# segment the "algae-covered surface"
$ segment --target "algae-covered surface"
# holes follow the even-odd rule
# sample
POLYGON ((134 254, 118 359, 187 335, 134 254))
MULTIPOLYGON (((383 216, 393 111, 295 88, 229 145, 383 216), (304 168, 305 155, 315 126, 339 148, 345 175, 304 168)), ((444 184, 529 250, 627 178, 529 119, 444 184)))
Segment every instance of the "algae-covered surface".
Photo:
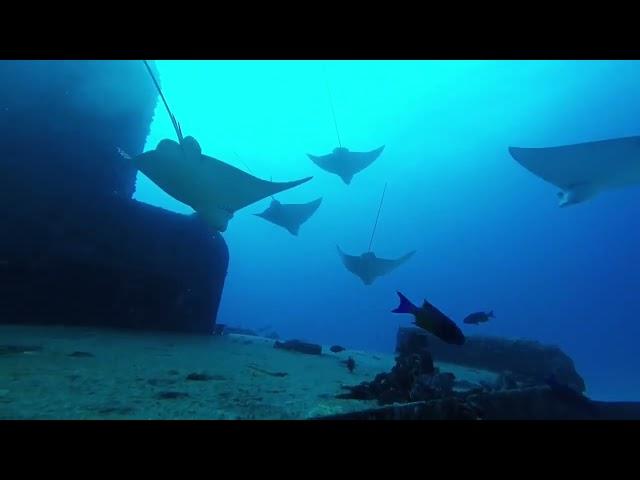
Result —
MULTIPOLYGON (((265 338, 239 335, 215 336, 197 336, 84 328, 16 326, 0 326, 0 419, 303 419, 360 410, 376 406, 376 402, 336 399, 336 395, 346 391, 340 387, 371 380, 379 373, 390 370, 394 364, 394 355, 346 350, 336 354, 323 345, 323 355, 308 355, 273 348, 273 341, 265 338), (343 363, 350 356, 356 361, 356 369, 351 374, 343 363)), ((437 364, 444 371, 454 372, 456 379, 474 383, 494 380, 494 373, 447 364, 437 364)))

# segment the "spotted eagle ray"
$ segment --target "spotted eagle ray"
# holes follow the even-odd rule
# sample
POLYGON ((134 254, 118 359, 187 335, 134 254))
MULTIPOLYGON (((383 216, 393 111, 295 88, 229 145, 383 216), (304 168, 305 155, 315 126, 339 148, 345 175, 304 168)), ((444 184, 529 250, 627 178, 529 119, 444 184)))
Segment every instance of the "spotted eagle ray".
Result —
POLYGON ((289 182, 273 182, 260 179, 218 159, 202 154, 200 146, 193 136, 183 137, 181 128, 175 117, 171 112, 160 87, 147 62, 143 61, 158 91, 168 113, 178 137, 178 142, 167 139, 161 140, 155 149, 141 154, 131 159, 135 166, 139 170, 164 191, 177 200, 189 206, 209 225, 215 230, 223 232, 227 229, 228 223, 236 211, 275 194, 292 188, 311 180, 311 177, 289 182))
POLYGON ((167 139, 161 140, 156 149, 136 156, 132 160, 135 166, 163 190, 177 200, 188 205, 215 230, 222 232, 226 230, 228 223, 236 211, 275 194, 292 188, 311 180, 311 177, 289 182, 273 182, 260 179, 226 163, 201 153, 200 146, 193 137, 183 137, 182 144, 167 139))
POLYGON ((345 267, 352 273, 360 278, 365 285, 370 285, 379 277, 389 273, 404 263, 415 254, 414 250, 399 258, 395 259, 388 259, 378 258, 373 251, 369 251, 364 253, 359 256, 349 255, 344 252, 337 246, 338 252, 345 267))
POLYGON ((342 146, 340 134, 336 115, 328 79, 325 68, 325 77, 328 96, 339 146, 330 153, 323 156, 307 155, 317 166, 326 171, 340 176, 344 183, 348 185, 350 184, 355 174, 363 170, 374 162, 380 155, 385 147, 384 145, 374 150, 366 152, 353 152, 342 146))
POLYGON ((311 202, 300 204, 285 204, 273 198, 269 207, 264 211, 255 215, 264 219, 289 231, 292 235, 297 236, 301 225, 311 217, 319 207, 322 201, 322 197, 311 202))
POLYGON ((345 184, 349 185, 355 174, 363 170, 374 162, 384 150, 384 145, 374 150, 366 152, 353 152, 343 147, 335 148, 332 153, 322 156, 307 155, 317 166, 326 171, 337 175, 342 179, 345 184))
POLYGON ((509 151, 513 158, 525 168, 537 176, 559 188, 558 196, 560 208, 590 200, 601 192, 632 186, 640 184, 640 136, 621 138, 544 148, 522 148, 510 147, 509 151))
POLYGON ((344 266, 352 273, 360 278, 365 285, 370 285, 379 277, 387 274, 394 270, 404 263, 415 254, 414 250, 397 259, 386 259, 377 257, 371 249, 385 195, 387 185, 385 184, 380 202, 369 245, 367 251, 359 256, 349 255, 344 252, 337 246, 338 253, 344 266))

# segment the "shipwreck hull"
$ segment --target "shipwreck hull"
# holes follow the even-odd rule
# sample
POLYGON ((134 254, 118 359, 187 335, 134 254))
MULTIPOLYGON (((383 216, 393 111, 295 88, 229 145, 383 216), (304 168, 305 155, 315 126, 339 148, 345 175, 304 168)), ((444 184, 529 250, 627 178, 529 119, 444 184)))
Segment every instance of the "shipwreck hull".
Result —
POLYGON ((193 217, 178 214, 133 201, 137 172, 132 163, 118 154, 119 147, 133 156, 143 151, 159 96, 141 61, 0 61, 0 156, 0 322, 105 326, 210 333, 214 328, 228 263, 228 252, 224 239, 193 217))

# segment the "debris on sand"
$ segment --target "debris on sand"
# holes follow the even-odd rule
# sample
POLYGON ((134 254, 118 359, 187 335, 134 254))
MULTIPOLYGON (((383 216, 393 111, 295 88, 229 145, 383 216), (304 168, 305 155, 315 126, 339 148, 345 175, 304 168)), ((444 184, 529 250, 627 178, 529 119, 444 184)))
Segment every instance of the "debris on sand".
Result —
POLYGON ((110 405, 103 405, 105 406, 95 407, 90 410, 94 411, 98 414, 103 415, 129 415, 135 412, 134 408, 130 406, 110 405))
POLYGON ((162 391, 162 392, 157 393, 156 398, 161 399, 181 399, 186 398, 190 396, 189 394, 185 392, 173 391, 162 391))
POLYGON ((157 387, 164 387, 169 386, 174 384, 178 381, 174 379, 173 379, 152 378, 147 380, 147 384, 157 387))
POLYGON ((288 375, 288 373, 284 372, 271 372, 263 369, 254 365, 249 365, 248 368, 267 375, 277 377, 284 377, 288 375))
POLYGON ((193 381, 212 381, 216 380, 218 381, 227 379, 222 375, 210 375, 206 373, 202 372, 198 373, 194 372, 187 375, 186 379, 193 381))
POLYGON ((13 345, 0 345, 0 355, 23 354, 30 354, 42 351, 42 347, 40 346, 13 345))
POLYGON ((77 351, 72 352, 74 353, 69 354, 70 357, 83 358, 92 358, 96 356, 89 352, 77 351))
POLYGON ((322 351, 321 345, 304 342, 297 340, 291 340, 284 342, 276 341, 273 348, 286 350, 293 351, 306 354, 321 355, 322 351))

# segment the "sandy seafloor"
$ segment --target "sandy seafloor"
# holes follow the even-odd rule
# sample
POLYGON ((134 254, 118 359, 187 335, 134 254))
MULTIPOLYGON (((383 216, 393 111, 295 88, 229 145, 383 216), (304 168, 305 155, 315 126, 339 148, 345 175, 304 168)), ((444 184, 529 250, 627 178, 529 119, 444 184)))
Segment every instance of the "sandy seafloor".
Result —
MULTIPOLYGON (((371 380, 380 372, 389 371, 394 364, 394 355, 347 350, 336 354, 323 345, 323 355, 307 355, 273 348, 273 340, 259 337, 232 335, 213 337, 84 328, 19 326, 3 325, 0 329, 0 419, 303 419, 376 407, 376 402, 336 399, 335 395, 346 392, 340 387, 371 380), (350 356, 358 363, 355 371, 350 373, 343 362, 350 356), (187 380, 190 373, 205 373, 210 380, 187 380), (34 351, 15 351, 5 346, 40 347, 34 351), (159 398, 160 392, 177 392, 178 398, 159 398), (70 356, 75 352, 86 352, 93 356, 70 356), (268 373, 286 373, 286 376, 273 376, 268 373)), ((448 364, 436 364, 441 370, 454 373, 457 379, 475 383, 495 380, 495 373, 448 364)))

